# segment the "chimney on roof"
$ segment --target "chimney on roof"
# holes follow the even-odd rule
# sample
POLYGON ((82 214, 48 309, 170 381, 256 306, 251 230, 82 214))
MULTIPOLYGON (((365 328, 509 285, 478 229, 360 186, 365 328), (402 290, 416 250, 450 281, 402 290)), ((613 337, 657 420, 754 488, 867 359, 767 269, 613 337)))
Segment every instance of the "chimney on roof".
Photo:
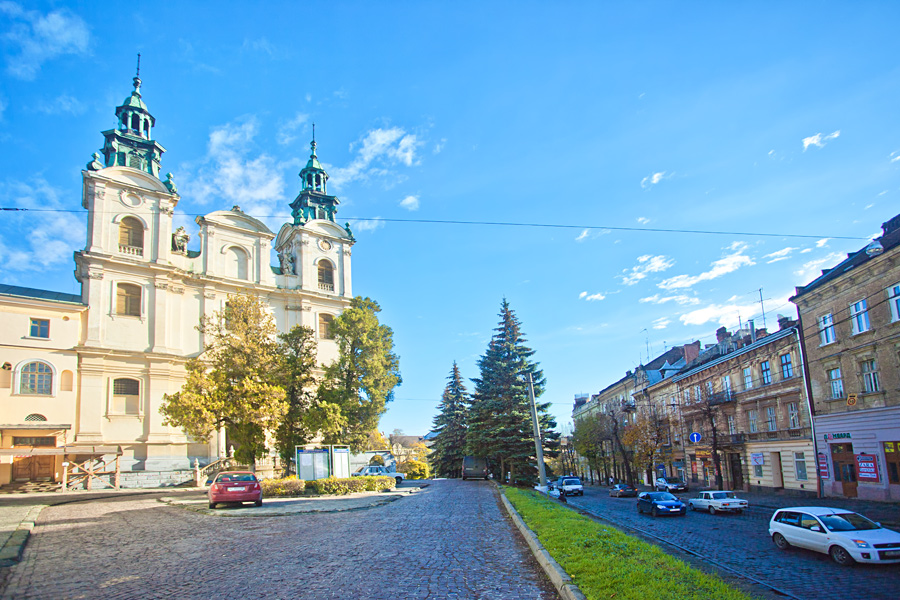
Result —
POLYGON ((757 339, 760 339, 767 336, 768 334, 767 329, 765 328, 761 328, 756 331, 757 339))
POLYGON ((683 345, 684 353, 685 364, 689 364, 695 360, 699 357, 700 347, 700 341, 695 341, 695 342, 688 344, 683 345))
POLYGON ((716 332, 716 338, 718 343, 722 343, 724 341, 728 338, 728 331, 724 326, 719 328, 716 332))
POLYGON ((750 331, 750 335, 751 343, 753 343, 757 340, 757 336, 755 327, 754 320, 750 319, 751 320, 748 320, 750 331))
POLYGON ((788 317, 778 314, 777 318, 779 326, 779 330, 786 329, 796 325, 796 321, 788 317))

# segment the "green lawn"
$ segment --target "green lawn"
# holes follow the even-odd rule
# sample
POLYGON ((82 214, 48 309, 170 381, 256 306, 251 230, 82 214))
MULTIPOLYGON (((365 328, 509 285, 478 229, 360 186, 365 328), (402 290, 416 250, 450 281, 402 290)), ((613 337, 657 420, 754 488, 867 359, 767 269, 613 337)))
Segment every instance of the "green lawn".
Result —
POLYGON ((503 487, 504 492, 528 526, 537 536, 544 547, 571 577, 588 599, 645 600, 663 598, 670 600, 748 600, 754 598, 729 586, 716 576, 705 574, 666 554, 656 547, 608 526, 602 525, 563 506, 558 502, 534 491, 503 487))

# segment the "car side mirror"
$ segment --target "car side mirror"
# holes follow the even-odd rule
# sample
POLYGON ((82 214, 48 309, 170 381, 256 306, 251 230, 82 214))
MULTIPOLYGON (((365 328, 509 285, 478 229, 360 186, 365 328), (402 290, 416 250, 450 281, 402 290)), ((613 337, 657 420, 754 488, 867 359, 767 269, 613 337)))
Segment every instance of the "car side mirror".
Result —
POLYGON ((811 531, 820 532, 822 531, 820 527, 817 525, 815 525, 810 528, 811 531))

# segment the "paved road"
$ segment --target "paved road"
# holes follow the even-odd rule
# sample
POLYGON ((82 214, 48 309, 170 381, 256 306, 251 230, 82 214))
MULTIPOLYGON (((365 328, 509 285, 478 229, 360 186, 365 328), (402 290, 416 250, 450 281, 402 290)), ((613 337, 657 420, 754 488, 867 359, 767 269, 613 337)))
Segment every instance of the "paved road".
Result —
POLYGON ((47 507, 40 515, 21 562, 7 570, 7 578, 0 586, 0 597, 12 599, 52 598, 235 599, 270 598, 401 598, 556 599, 556 593, 500 507, 492 484, 481 481, 436 481, 418 493, 378 508, 336 513, 318 513, 276 517, 224 517, 205 514, 165 504, 147 496, 108 499, 47 507))
MULTIPOLYGON (((852 567, 842 567, 832 562, 827 555, 799 549, 784 552, 776 549, 767 534, 768 521, 775 510, 768 508, 752 507, 741 515, 710 515, 706 513, 690 512, 684 517, 672 516, 654 518, 646 514, 638 515, 634 498, 609 498, 607 488, 587 486, 584 497, 567 498, 569 505, 587 510, 615 524, 639 528, 771 585, 805 600, 897 600, 900 596, 900 565, 856 565, 852 567)), ((804 500, 790 499, 783 506, 804 505, 804 500)), ((691 494, 681 494, 684 500, 691 494)))

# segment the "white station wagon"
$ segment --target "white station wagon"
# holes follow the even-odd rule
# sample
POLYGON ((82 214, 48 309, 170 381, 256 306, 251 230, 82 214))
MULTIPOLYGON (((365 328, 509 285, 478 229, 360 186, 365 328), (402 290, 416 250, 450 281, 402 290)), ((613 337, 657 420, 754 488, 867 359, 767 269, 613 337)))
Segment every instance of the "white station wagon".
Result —
POLYGON ((692 510, 702 510, 707 511, 712 514, 719 512, 734 512, 739 514, 749 506, 747 501, 736 497, 735 493, 730 491, 701 491, 697 498, 693 498, 688 501, 689 505, 692 510))

